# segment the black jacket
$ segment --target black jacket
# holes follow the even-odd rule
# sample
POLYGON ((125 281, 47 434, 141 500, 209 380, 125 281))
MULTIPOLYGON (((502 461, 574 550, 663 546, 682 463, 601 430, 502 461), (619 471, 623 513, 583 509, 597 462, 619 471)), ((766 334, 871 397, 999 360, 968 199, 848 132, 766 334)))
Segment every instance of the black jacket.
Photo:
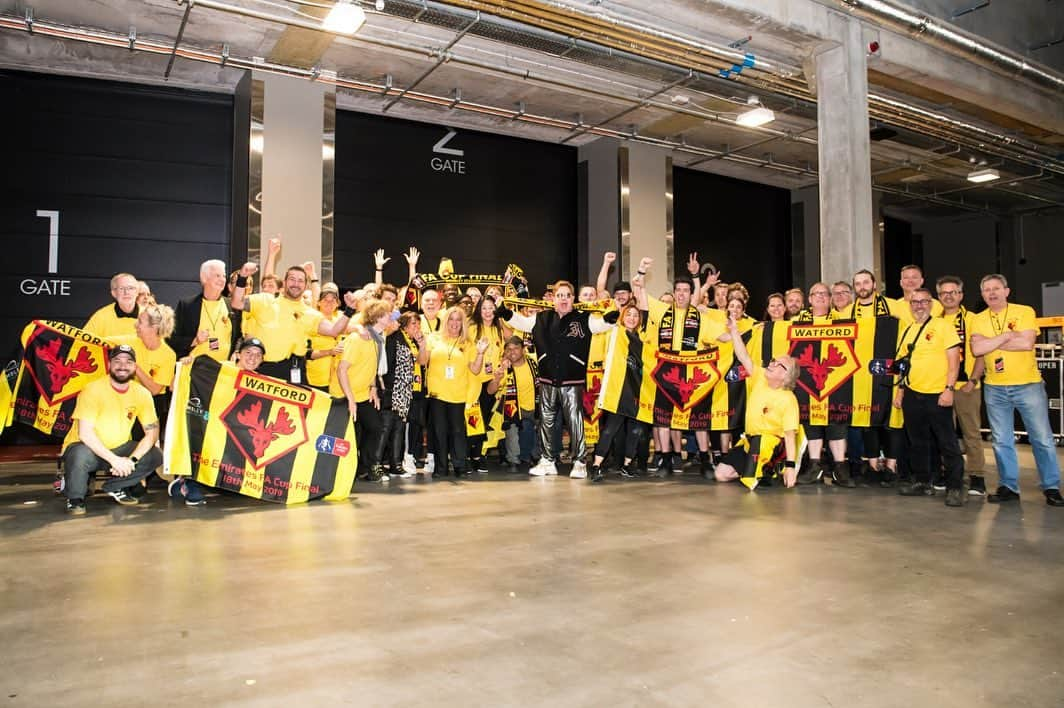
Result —
MULTIPOLYGON (((175 309, 175 327, 173 333, 169 339, 169 343, 179 359, 189 354, 193 347, 192 343, 197 335, 200 321, 203 292, 195 296, 179 301, 175 309)), ((241 335, 242 312, 229 312, 232 324, 232 335, 230 345, 230 351, 234 351, 241 335)))

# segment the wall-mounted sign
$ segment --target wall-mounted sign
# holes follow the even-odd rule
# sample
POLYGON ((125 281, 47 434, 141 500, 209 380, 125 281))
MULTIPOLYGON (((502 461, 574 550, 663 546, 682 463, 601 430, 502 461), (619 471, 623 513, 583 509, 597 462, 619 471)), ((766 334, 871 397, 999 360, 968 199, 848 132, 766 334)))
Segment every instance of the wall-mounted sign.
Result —
MULTIPOLYGON (((22 295, 70 296, 70 280, 55 278, 23 278, 19 284, 19 289, 22 295)), ((48 274, 56 274, 58 270, 59 224, 59 210, 36 210, 36 217, 48 219, 49 225, 48 274)))
POLYGON ((466 175, 466 160, 454 159, 464 157, 464 150, 445 146, 458 134, 455 130, 449 129, 446 135, 437 142, 432 149, 432 153, 451 156, 447 158, 432 157, 430 161, 431 168, 436 172, 466 175))

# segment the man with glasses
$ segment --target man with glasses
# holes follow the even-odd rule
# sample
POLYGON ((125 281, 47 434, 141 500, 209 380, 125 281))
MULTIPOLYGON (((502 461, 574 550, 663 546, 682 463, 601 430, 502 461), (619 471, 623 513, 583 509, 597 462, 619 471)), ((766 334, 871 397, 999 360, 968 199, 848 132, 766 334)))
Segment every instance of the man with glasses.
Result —
POLYGON ((850 307, 854 300, 854 295, 852 286, 845 281, 837 281, 832 285, 831 292, 831 296, 832 312, 838 317, 850 307))
POLYGON ((971 320, 974 316, 961 304, 963 300, 963 281, 957 276, 948 275, 939 278, 936 283, 937 294, 944 307, 942 317, 954 326, 962 345, 960 349, 961 360, 954 395, 954 413, 964 441, 965 467, 969 474, 969 494, 983 496, 986 492, 984 477, 985 459, 984 448, 980 430, 982 399, 981 381, 984 371, 984 359, 971 354, 971 320))
MULTIPOLYGON (((832 423, 822 426, 814 426, 803 422, 808 443, 809 465, 798 477, 798 484, 813 484, 821 481, 824 473, 821 461, 825 438, 832 455, 831 477, 834 485, 846 488, 855 488, 856 484, 850 475, 849 464, 846 457, 848 426, 842 423, 832 423)), ((808 291, 809 307, 804 309, 794 317, 793 322, 800 324, 830 324, 835 318, 831 308, 831 293, 826 283, 816 281, 808 291)))
POLYGON ((90 316, 83 329, 103 338, 108 338, 120 335, 135 335, 136 322, 139 316, 139 308, 137 304, 138 284, 136 277, 128 273, 119 273, 112 277, 110 283, 110 290, 113 301, 99 309, 90 316))
POLYGON ((1014 413, 1019 412, 1032 449, 1047 505, 1059 507, 1064 506, 1064 499, 1059 492, 1060 474, 1048 413, 1048 401, 1043 380, 1035 359, 1034 346, 1039 330, 1032 307, 1007 302, 1010 291, 1005 276, 991 273, 981 279, 981 295, 989 308, 972 318, 971 350, 974 356, 983 356, 985 366, 984 397, 992 435, 992 445, 999 476, 999 485, 995 494, 988 495, 987 502, 1000 503, 1019 500, 1018 464, 1014 439, 1014 413))
POLYGON ((941 456, 941 462, 946 472, 946 506, 961 507, 967 502, 963 487, 963 463, 953 425, 952 409, 960 365, 962 343, 952 325, 944 319, 931 316, 933 298, 927 288, 917 288, 912 291, 908 304, 912 309, 913 321, 905 326, 899 335, 896 362, 905 362, 908 366, 899 366, 899 387, 894 403, 904 413, 904 428, 910 444, 910 460, 914 481, 899 488, 899 494, 906 496, 933 496, 932 469, 939 467, 939 459, 932 460, 932 439, 941 456))

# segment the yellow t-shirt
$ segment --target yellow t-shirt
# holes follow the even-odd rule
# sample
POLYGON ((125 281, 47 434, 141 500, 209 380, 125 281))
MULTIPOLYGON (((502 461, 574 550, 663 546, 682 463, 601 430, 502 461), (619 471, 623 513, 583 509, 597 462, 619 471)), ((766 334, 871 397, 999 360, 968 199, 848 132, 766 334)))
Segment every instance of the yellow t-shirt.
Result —
POLYGON ((450 403, 465 403, 469 397, 470 382, 476 381, 468 366, 476 360, 476 349, 474 344, 466 340, 448 338, 438 333, 432 333, 427 338, 426 345, 429 349, 426 382, 429 396, 450 403))
MULTIPOLYGON (((483 336, 489 341, 489 346, 485 351, 481 373, 475 376, 475 380, 481 383, 490 381, 501 362, 504 348, 504 337, 493 327, 487 329, 483 336)), ((475 335, 475 327, 471 324, 468 329, 469 344, 475 349, 477 339, 475 335)))
MULTIPOLYGON (((909 302, 902 297, 897 299, 887 299, 890 304, 891 313, 899 319, 901 329, 914 321, 914 319, 909 302)), ((941 303, 936 299, 932 298, 931 309, 931 317, 941 317, 944 309, 941 303)))
POLYGON ((126 335, 135 335, 136 322, 139 314, 139 307, 135 305, 132 315, 119 317, 117 313, 117 304, 113 302, 99 309, 90 316, 83 329, 105 339, 113 336, 126 335))
POLYGON ((172 386, 174 378, 176 363, 176 354, 166 342, 162 341, 159 347, 153 350, 149 350, 142 340, 136 335, 124 335, 106 338, 109 344, 117 345, 126 344, 131 346, 135 350, 136 363, 155 383, 162 386, 166 389, 172 386))
POLYGON ((190 354, 193 358, 201 355, 205 355, 217 361, 222 362, 228 361, 231 353, 232 331, 233 326, 228 305, 223 298, 216 301, 202 300, 199 322, 196 330, 206 330, 210 332, 208 341, 202 342, 194 347, 190 354), (217 348, 212 350, 210 344, 210 339, 217 339, 217 348))
POLYGON ((909 354, 910 360, 907 388, 919 393, 930 394, 941 393, 947 386, 948 364, 947 351, 961 344, 955 329, 950 323, 940 317, 929 317, 924 327, 914 322, 900 325, 897 350, 899 358, 909 354))
MULTIPOLYGON (((984 355, 985 371, 985 383, 992 385, 1021 385, 1042 382, 1043 379, 1038 369, 1034 351, 1013 352, 996 349, 984 355)), ((1036 337, 1040 333, 1034 309, 1029 306, 1009 303, 1002 312, 995 314, 989 308, 973 316, 970 322, 972 334, 978 334, 990 338, 998 336, 1006 330, 1020 332, 1033 329, 1036 337)))
POLYGON ((266 361, 275 362, 284 360, 291 355, 304 356, 307 351, 307 341, 314 335, 323 316, 319 311, 309 308, 300 300, 291 300, 282 296, 278 297, 265 293, 257 293, 246 297, 250 308, 244 313, 244 321, 254 325, 251 329, 266 347, 266 361))
POLYGON ((535 411, 535 383, 532 373, 532 368, 526 363, 512 368, 516 389, 518 405, 521 411, 535 411))
POLYGON ((748 436, 769 434, 782 438, 785 431, 797 431, 800 424, 798 402, 793 392, 782 388, 774 389, 767 383, 764 368, 755 365, 755 369, 751 377, 745 415, 745 431, 748 436))
POLYGON ((144 427, 158 422, 151 394, 135 380, 131 380, 125 392, 116 391, 109 376, 88 383, 78 395, 72 418, 74 422, 63 443, 63 450, 73 443, 82 441, 79 435, 79 420, 91 421, 96 435, 105 447, 111 450, 131 440, 132 423, 136 418, 144 427))
MULTIPOLYGON (((308 357, 306 365, 308 383, 313 386, 323 387, 328 386, 335 375, 340 359, 339 355, 324 356, 314 359, 308 358, 312 352, 308 351, 308 357)), ((333 337, 318 334, 316 330, 310 338, 312 351, 332 350, 345 336, 333 337)), ((335 323, 343 313, 336 311, 331 318, 322 318, 329 323, 335 323)))
MULTIPOLYGON (((973 356, 971 350, 972 319, 975 315, 962 307, 952 315, 941 314, 942 319, 953 325, 960 339, 961 333, 957 326, 963 321, 963 329, 964 335, 962 343, 962 366, 963 376, 959 375, 956 388, 960 389, 970 380, 978 357, 973 356)), ((980 388, 981 381, 974 381, 975 387, 980 388)))
POLYGON ((360 336, 354 335, 345 340, 342 360, 347 361, 350 365, 346 372, 350 389, 355 401, 360 403, 369 400, 369 391, 376 379, 378 368, 378 346, 374 338, 364 339, 360 336))
POLYGON ((707 311, 698 313, 700 318, 698 340, 692 347, 691 342, 683 343, 685 319, 688 315, 688 309, 695 309, 694 304, 687 309, 680 309, 651 297, 649 303, 649 313, 646 329, 648 342, 656 349, 659 344, 659 331, 667 315, 672 314, 673 326, 671 344, 666 343, 661 349, 669 351, 696 351, 718 345, 717 338, 727 330, 725 321, 707 311))

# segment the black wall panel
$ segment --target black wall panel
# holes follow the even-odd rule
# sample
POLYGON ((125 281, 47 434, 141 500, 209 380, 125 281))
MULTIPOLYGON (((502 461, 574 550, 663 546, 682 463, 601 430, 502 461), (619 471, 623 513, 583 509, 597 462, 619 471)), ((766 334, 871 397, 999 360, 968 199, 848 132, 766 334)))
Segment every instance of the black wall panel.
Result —
POLYGON ((702 261, 714 263, 721 271, 722 279, 727 282, 741 281, 751 293, 748 314, 759 318, 763 314, 765 299, 769 293, 792 287, 791 208, 790 192, 786 190, 683 168, 673 168, 675 273, 685 273, 688 254, 697 250, 702 261))
POLYGON ((81 325, 90 313, 110 300, 108 280, 115 272, 128 271, 149 283, 160 302, 171 303, 198 291, 198 264, 209 258, 228 259, 232 150, 232 100, 230 96, 17 72, 0 72, 0 126, 8 144, 0 187, 0 239, 7 257, 0 260, 0 288, 6 305, 0 318, 0 353, 11 349, 22 326, 33 317, 47 317, 81 325), (37 210, 59 211, 58 272, 48 273, 49 221, 36 215, 37 210), (66 295, 24 294, 29 282, 66 281, 66 295))
POLYGON ((510 261, 523 266, 534 291, 549 280, 576 276, 577 218, 577 165, 575 148, 461 130, 440 147, 444 150, 462 150, 462 155, 432 151, 450 130, 442 126, 391 119, 344 111, 337 111, 335 213, 335 278, 341 284, 356 284, 373 279, 373 251, 383 247, 392 260, 385 269, 385 281, 400 284, 406 281, 406 263, 401 254, 413 244, 423 252, 419 270, 434 273, 442 256, 452 257, 457 273, 497 273, 510 261), (441 161, 434 170, 432 160, 451 160, 448 166, 457 171, 446 171, 441 161))

